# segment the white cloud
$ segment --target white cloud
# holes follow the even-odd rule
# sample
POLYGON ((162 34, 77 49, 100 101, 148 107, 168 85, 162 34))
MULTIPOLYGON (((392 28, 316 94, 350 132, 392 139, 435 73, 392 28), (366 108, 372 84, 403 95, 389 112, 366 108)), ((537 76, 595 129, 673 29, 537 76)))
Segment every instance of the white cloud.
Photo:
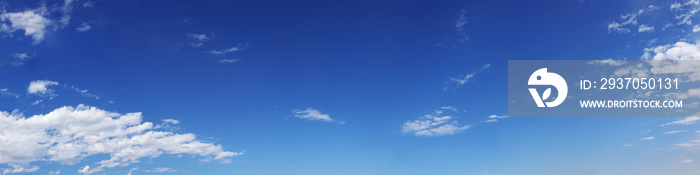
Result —
POLYGON ((72 4, 73 0, 65 0, 64 3, 63 7, 61 8, 61 12, 62 14, 60 18, 60 22, 64 27, 68 25, 71 18, 70 14, 72 10, 72 4))
POLYGON ((293 110, 294 117, 310 120, 319 120, 329 122, 333 122, 334 120, 327 114, 322 114, 321 111, 315 109, 309 108, 305 109, 307 110, 293 110))
POLYGON ((242 49, 239 47, 230 47, 232 48, 218 50, 214 50, 207 52, 214 55, 224 55, 228 53, 232 53, 240 50, 242 49))
POLYGON ((234 63, 239 61, 241 59, 222 59, 221 58, 220 63, 234 63))
POLYGON ((679 161, 681 163, 690 163, 694 160, 690 159, 687 159, 679 161))
POLYGON ((15 61, 14 59, 11 63, 16 66, 18 66, 23 65, 24 61, 25 61, 33 56, 30 56, 26 53, 16 53, 12 56, 17 59, 15 61))
POLYGON ((613 66, 620 66, 626 63, 626 60, 620 60, 607 59, 603 60, 595 60, 588 63, 591 64, 606 65, 613 66))
POLYGON ((450 110, 454 112, 457 112, 457 109, 452 106, 444 106, 446 107, 441 107, 441 109, 446 110, 450 110))
POLYGON ((189 154, 203 156, 209 159, 224 161, 231 157, 240 155, 243 153, 224 151, 221 146, 202 142, 196 139, 194 134, 177 134, 170 132, 154 130, 152 122, 142 122, 141 113, 118 114, 87 106, 80 105, 76 107, 62 107, 54 110, 47 114, 24 117, 19 114, 13 114, 6 112, 0 112, 0 129, 0 138, 4 138, 0 145, 0 150, 3 154, 0 158, 0 163, 15 167, 3 171, 19 171, 19 167, 26 169, 32 162, 57 162, 70 165, 76 164, 86 157, 101 154, 108 155, 108 159, 95 162, 96 167, 85 166, 79 172, 86 174, 98 172, 106 168, 118 166, 125 166, 138 161, 138 159, 146 157, 157 157, 162 154, 189 154))
POLYGON ((31 57, 26 53, 15 53, 14 56, 14 58, 19 58, 17 59, 23 60, 31 57))
POLYGON ((75 29, 79 32, 83 32, 87 31, 91 29, 91 26, 87 23, 82 23, 80 27, 79 27, 75 29))
POLYGON ((420 120, 406 121, 402 126, 402 132, 407 133, 412 133, 417 136, 433 136, 452 135, 460 132, 469 128, 470 125, 462 126, 455 120, 453 120, 452 116, 440 115, 444 112, 440 110, 436 110, 435 114, 430 114, 423 116, 420 120))
POLYGON ((132 173, 133 171, 139 169, 137 168, 132 168, 132 170, 131 168, 127 174, 128 175, 132 175, 132 173))
POLYGON ((151 170, 146 170, 146 172, 162 173, 165 172, 173 172, 177 171, 169 167, 158 167, 156 168, 155 168, 151 170))
MULTIPOLYGON (((190 44, 194 47, 199 47, 203 46, 203 44, 208 40, 212 38, 210 37, 205 34, 187 34, 188 38, 195 40, 190 44)), ((224 52, 223 54, 225 54, 224 52)))
POLYGON ((695 149, 700 148, 700 139, 696 140, 692 140, 685 143, 677 144, 677 146, 686 148, 695 149))
POLYGON ((509 117, 507 115, 503 116, 494 115, 490 115, 485 122, 487 123, 496 122, 499 120, 497 119, 501 119, 509 117))
POLYGON ((7 96, 11 96, 17 98, 19 98, 19 94, 14 93, 7 90, 9 89, 6 88, 2 88, 4 89, 0 89, 0 95, 7 96))
POLYGON ((670 5, 671 12, 672 11, 676 11, 681 13, 676 15, 675 14, 675 18, 680 21, 676 23, 679 25, 685 24, 686 25, 691 25, 692 23, 691 17, 693 17, 700 9, 700 3, 696 0, 690 0, 685 3, 681 4, 681 3, 676 2, 670 5))
POLYGON ((93 94, 87 91, 89 90, 85 89, 81 89, 76 87, 72 85, 71 84, 70 89, 72 89, 81 94, 81 96, 85 97, 94 98, 98 100, 100 99, 100 96, 93 94))
POLYGON ((30 84, 27 89, 27 90, 29 94, 46 95, 53 95, 53 90, 48 88, 48 86, 54 86, 60 84, 57 82, 46 80, 37 80, 30 82, 30 84))
POLYGON ((45 17, 47 14, 46 7, 42 7, 32 10, 28 10, 20 12, 4 12, 0 15, 0 19, 3 23, 0 27, 0 31, 11 33, 17 30, 24 30, 26 36, 30 36, 34 39, 33 44, 37 44, 44 40, 44 37, 46 33, 46 27, 51 24, 53 24, 51 20, 45 17), (6 21, 9 21, 9 25, 5 24, 6 21))
POLYGON ((696 44, 692 44, 684 42, 678 42, 672 45, 663 45, 651 48, 645 48, 644 53, 642 57, 643 60, 700 60, 700 46, 696 44))
POLYGON ((13 168, 8 169, 4 169, 2 172, 2 174, 19 173, 25 173, 36 172, 39 168, 38 166, 34 166, 31 168, 27 168, 23 166, 15 165, 9 165, 13 168))
POLYGON ((645 12, 643 10, 639 10, 637 13, 633 13, 622 15, 620 17, 620 22, 611 22, 608 26, 608 27, 609 32, 613 32, 623 33, 631 31, 627 28, 625 28, 625 26, 630 25, 636 25, 637 23, 637 16, 645 12))
POLYGON ((639 32, 652 32, 654 31, 654 27, 645 25, 646 24, 643 24, 639 26, 638 31, 639 32))
POLYGON ((80 173, 84 174, 88 174, 90 169, 90 167, 91 166, 87 165, 85 167, 77 171, 80 173))
POLYGON ((55 170, 57 171, 51 171, 50 170, 49 175, 57 175, 61 173, 61 171, 59 170, 55 170))
POLYGON ((664 132, 661 134, 673 134, 678 133, 687 132, 687 130, 675 130, 671 131, 664 132))
POLYGON ((652 140, 656 137, 651 136, 650 137, 646 137, 641 139, 642 140, 652 140))
POLYGON ((680 120, 675 121, 664 124, 660 125, 662 126, 675 125, 688 125, 695 124, 699 119, 700 121, 700 112, 699 112, 684 118, 680 120))
POLYGON ((449 78, 451 82, 455 82, 457 87, 461 86, 465 84, 475 77, 475 75, 484 70, 489 68, 491 66, 490 64, 486 64, 478 71, 473 73, 464 75, 465 76, 451 77, 449 78))
POLYGON ((455 26, 457 30, 457 34, 459 38, 458 37, 459 42, 464 42, 468 40, 469 38, 466 33, 466 25, 468 22, 466 18, 466 12, 468 12, 464 9, 459 12, 457 21, 455 22, 455 26))
POLYGON ((163 119, 162 121, 166 123, 177 124, 181 123, 177 120, 173 119, 163 119))
POLYGON ((629 147, 633 145, 629 143, 628 143, 623 144, 624 147, 629 147))
POLYGON ((465 11, 464 9, 459 12, 457 21, 455 22, 455 26, 459 31, 463 30, 463 28, 467 23, 468 22, 466 18, 466 9, 465 11))
POLYGON ((467 82, 475 76, 475 74, 467 74, 462 77, 460 77, 456 78, 450 77, 450 81, 456 82, 458 85, 459 86, 466 84, 467 82))
POLYGON ((44 101, 40 99, 41 100, 37 100, 33 102, 32 101, 32 105, 37 105, 42 102, 44 101))

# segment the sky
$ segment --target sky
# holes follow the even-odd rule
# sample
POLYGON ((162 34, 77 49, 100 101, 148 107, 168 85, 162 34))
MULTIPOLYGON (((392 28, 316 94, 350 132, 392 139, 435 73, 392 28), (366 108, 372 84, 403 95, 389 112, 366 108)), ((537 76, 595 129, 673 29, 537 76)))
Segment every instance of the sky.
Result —
MULTIPOLYGON (((504 1, 182 1, 81 0, 47 1, 27 0, 0 2, 0 152, 0 174, 342 174, 477 174, 481 175, 538 174, 700 174, 700 117, 507 117, 508 60, 700 60, 700 1, 598 1, 594 0, 504 1)), ((700 98, 700 93, 687 92, 688 98, 700 98)))

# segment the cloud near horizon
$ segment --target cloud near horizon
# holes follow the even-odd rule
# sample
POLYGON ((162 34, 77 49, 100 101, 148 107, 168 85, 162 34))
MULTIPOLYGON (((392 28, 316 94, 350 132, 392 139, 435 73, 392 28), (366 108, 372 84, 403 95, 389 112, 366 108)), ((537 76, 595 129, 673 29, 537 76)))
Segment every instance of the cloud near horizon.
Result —
POLYGON ((157 157, 163 154, 188 154, 202 156, 206 160, 218 160, 222 162, 230 162, 229 158, 242 155, 242 152, 234 152, 224 151, 221 145, 203 142, 197 139, 195 135, 190 133, 183 134, 154 130, 153 122, 142 122, 142 114, 138 112, 134 113, 121 114, 107 111, 81 104, 75 107, 66 106, 55 109, 49 113, 27 117, 14 113, 0 112, 0 144, 0 164, 6 164, 12 168, 2 169, 3 174, 26 172, 33 172, 39 169, 36 162, 56 162, 68 165, 73 165, 90 156, 100 154, 106 154, 110 158, 95 162, 94 168, 88 165, 79 170, 80 173, 89 174, 101 171, 105 168, 124 166, 138 162, 140 158, 149 157, 157 157))

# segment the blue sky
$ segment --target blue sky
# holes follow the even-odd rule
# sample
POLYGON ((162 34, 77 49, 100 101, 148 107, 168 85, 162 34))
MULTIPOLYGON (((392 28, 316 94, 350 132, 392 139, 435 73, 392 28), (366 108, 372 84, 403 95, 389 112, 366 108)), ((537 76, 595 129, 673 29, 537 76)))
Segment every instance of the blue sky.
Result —
MULTIPOLYGON (((654 117, 582 118, 546 117, 507 118, 507 60, 700 59, 698 1, 490 1, 486 2, 452 1, 131 1, 68 0, 64 1, 9 1, 1 3, 0 26, 0 111, 6 111, 0 115, 0 169, 1 173, 63 174, 365 174, 699 174, 700 134, 696 117, 674 118, 654 117)), ((690 98, 700 98, 700 94, 688 93, 690 98)))

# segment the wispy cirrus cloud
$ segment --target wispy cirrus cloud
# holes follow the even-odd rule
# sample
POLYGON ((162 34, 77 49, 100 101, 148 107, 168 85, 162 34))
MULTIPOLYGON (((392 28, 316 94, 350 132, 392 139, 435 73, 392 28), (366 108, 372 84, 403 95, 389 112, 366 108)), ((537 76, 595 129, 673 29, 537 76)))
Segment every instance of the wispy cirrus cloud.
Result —
POLYGON ((486 70, 486 69, 490 68, 491 65, 489 64, 485 64, 487 65, 481 66, 483 67, 479 70, 469 74, 457 76, 458 77, 451 77, 450 76, 449 81, 454 83, 456 87, 459 87, 473 80, 473 79, 476 75, 482 71, 486 70))
POLYGON ((501 116, 495 115, 491 115, 486 119, 488 120, 483 121, 487 123, 496 122, 500 119, 506 118, 508 117, 507 115, 501 116))
MULTIPOLYGON (((292 111, 294 117, 302 119, 311 120, 311 121, 318 120, 328 122, 333 122, 337 120, 332 119, 329 114, 324 114, 319 110, 311 108, 308 108, 304 110, 298 110, 296 109, 292 111)), ((345 122, 341 121, 337 121, 338 122, 342 124, 345 122)))
POLYGON ((663 124, 660 126, 678 125, 689 125, 697 123, 700 119, 700 112, 699 112, 692 115, 679 120, 674 121, 663 124))
POLYGON ((687 132, 687 130, 675 130, 671 131, 664 132, 661 134, 673 134, 678 133, 687 132))
MULTIPOLYGON (((631 13, 621 15, 619 19, 608 24, 608 31, 610 32, 614 32, 623 33, 630 32, 629 28, 634 27, 638 25, 638 17, 645 14, 646 13, 659 9, 658 7, 653 5, 649 5, 648 7, 641 9, 639 9, 631 13)), ((639 32, 646 32, 652 30, 653 30, 653 28, 643 24, 643 25, 639 26, 639 32)))
POLYGON ((214 50, 209 51, 208 53, 214 55, 225 55, 229 53, 233 53, 243 49, 239 46, 234 46, 236 47, 231 47, 226 49, 214 50))

